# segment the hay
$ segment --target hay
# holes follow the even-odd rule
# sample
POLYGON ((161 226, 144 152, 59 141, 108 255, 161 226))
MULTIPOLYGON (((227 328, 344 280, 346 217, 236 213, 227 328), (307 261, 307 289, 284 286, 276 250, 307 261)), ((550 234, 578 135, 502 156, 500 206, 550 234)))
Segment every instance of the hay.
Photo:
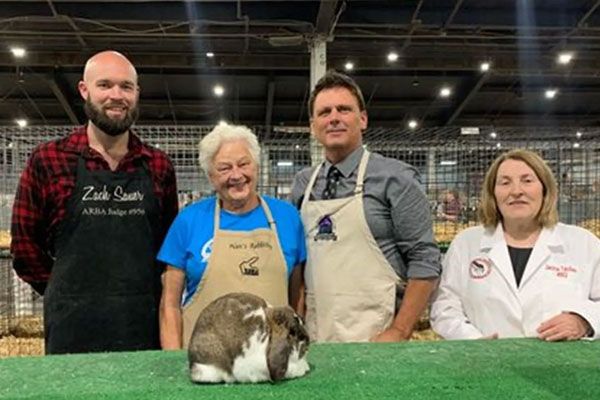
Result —
POLYGON ((12 336, 8 336, 0 338, 0 358, 19 356, 25 356, 44 355, 44 338, 19 338, 12 336))
POLYGON ((43 318, 40 316, 25 316, 21 317, 4 318, 0 320, 0 337, 9 336, 13 336, 21 338, 43 338, 43 318))
POLYGON ((11 244, 11 236, 10 231, 6 230, 0 230, 0 249, 9 249, 11 244))
POLYGON ((414 331, 410 341, 434 341, 441 340, 441 337, 434 332, 430 329, 426 329, 428 330, 414 331))
POLYGON ((31 316, 27 317, 20 317, 16 318, 13 324, 11 331, 14 336, 25 338, 43 338, 43 318, 40 316, 31 316))

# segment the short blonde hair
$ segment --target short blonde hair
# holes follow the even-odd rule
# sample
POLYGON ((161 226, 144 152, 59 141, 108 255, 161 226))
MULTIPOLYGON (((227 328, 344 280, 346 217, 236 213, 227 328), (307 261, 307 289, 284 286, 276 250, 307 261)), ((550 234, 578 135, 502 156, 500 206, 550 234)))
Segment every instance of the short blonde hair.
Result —
POLYGON ((213 165, 212 164, 213 159, 223 143, 232 141, 243 140, 247 142, 249 151, 256 165, 260 166, 260 155, 261 149, 256 136, 250 129, 245 126, 239 125, 230 125, 226 123, 220 123, 199 142, 199 160, 201 168, 208 176, 213 165))
POLYGON ((483 183, 481 195, 481 202, 478 211, 478 216, 481 223, 487 228, 495 228, 502 219, 494 194, 498 169, 503 162, 510 159, 524 162, 532 169, 542 184, 543 188, 543 197, 541 209, 535 219, 541 226, 549 228, 557 224, 558 220, 558 214, 556 206, 558 195, 558 186, 555 178, 551 170, 545 161, 536 153, 532 151, 524 149, 515 149, 499 155, 488 169, 483 183))

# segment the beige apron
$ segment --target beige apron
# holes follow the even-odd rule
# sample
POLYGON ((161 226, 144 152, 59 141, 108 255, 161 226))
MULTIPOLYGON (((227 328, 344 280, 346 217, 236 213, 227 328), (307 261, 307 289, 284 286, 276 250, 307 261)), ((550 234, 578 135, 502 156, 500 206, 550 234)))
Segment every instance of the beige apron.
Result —
POLYGON ((356 187, 353 196, 347 198, 315 201, 309 201, 309 197, 320 168, 315 170, 306 188, 301 208, 301 215, 306 231, 306 239, 308 256, 305 272, 306 294, 306 324, 311 339, 320 342, 354 342, 367 341, 390 326, 394 318, 396 290, 400 280, 378 246, 370 230, 366 220, 363 205, 363 193, 364 177, 369 155, 366 149, 359 164, 356 187))
POLYGON ((288 304, 287 285, 287 270, 285 258, 277 235, 276 226, 269 208, 265 201, 260 197, 261 204, 267 217, 271 229, 263 228, 256 229, 249 232, 239 231, 228 231, 219 229, 220 215, 220 206, 217 198, 215 210, 213 243, 211 255, 205 271, 191 300, 183 309, 183 347, 187 348, 198 316, 203 309, 214 300, 223 295, 233 292, 247 292, 260 296, 273 306, 282 306, 288 304))

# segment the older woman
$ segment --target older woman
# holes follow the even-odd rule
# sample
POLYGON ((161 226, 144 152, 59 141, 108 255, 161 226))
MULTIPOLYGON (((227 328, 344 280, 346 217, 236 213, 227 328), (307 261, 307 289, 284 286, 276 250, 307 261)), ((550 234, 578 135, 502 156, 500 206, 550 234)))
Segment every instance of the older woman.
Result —
POLYGON ((208 198, 187 207, 177 216, 170 229, 157 258, 168 265, 163 278, 163 293, 160 310, 161 344, 164 349, 187 347, 197 316, 214 299, 230 292, 243 291, 259 295, 273 305, 284 305, 288 303, 288 278, 296 266, 304 262, 306 257, 303 228, 298 212, 291 204, 265 196, 259 196, 256 191, 257 185, 260 149, 255 135, 245 127, 220 124, 200 141, 200 163, 216 192, 216 196, 208 198))
POLYGON ((482 225, 462 231, 453 241, 445 257, 442 278, 431 308, 431 321, 433 329, 444 338, 451 339, 534 337, 548 341, 573 340, 600 337, 600 240, 589 232, 579 227, 559 223, 556 207, 557 185, 551 170, 539 156, 531 151, 518 149, 500 155, 489 168, 484 181, 479 212, 482 225))

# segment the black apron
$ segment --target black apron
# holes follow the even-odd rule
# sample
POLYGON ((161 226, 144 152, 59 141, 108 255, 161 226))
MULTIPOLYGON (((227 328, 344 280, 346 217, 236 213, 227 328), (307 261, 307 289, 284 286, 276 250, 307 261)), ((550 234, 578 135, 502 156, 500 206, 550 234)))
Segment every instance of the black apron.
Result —
POLYGON ((155 260, 161 230, 158 203, 153 191, 153 185, 147 164, 139 157, 136 161, 136 171, 131 173, 107 171, 87 171, 83 157, 79 155, 74 192, 68 201, 65 218, 56 236, 55 249, 56 257, 44 298, 45 349, 47 354, 160 349, 158 315, 161 287, 160 276, 162 271, 155 260))

